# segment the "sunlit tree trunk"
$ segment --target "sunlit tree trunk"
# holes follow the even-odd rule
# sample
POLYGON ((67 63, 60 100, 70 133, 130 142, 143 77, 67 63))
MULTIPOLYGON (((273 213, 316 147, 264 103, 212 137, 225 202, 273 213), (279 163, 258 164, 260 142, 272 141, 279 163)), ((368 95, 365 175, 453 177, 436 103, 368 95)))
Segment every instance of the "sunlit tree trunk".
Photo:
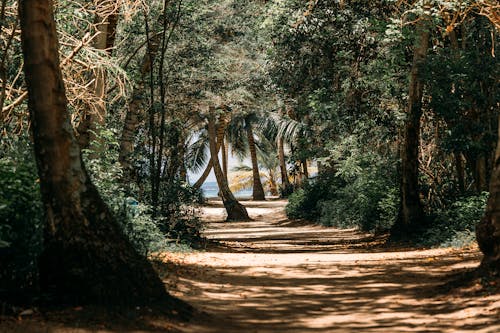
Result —
POLYGON ((52 0, 24 0, 19 2, 19 10, 25 77, 29 95, 28 102, 41 189, 46 218, 44 233, 44 248, 39 261, 40 283, 42 289, 71 301, 109 303, 142 303, 163 297, 166 293, 162 283, 148 261, 137 253, 125 237, 111 212, 99 195, 88 175, 82 162, 80 149, 71 126, 59 60, 57 36, 53 13, 52 0))
POLYGON ((271 169, 269 169, 269 188, 271 195, 275 196, 279 195, 278 189, 275 176, 275 171, 271 169))
MULTIPOLYGON (((216 141, 217 155, 220 150, 222 146, 222 142, 225 135, 226 128, 227 124, 227 121, 225 119, 219 120, 219 125, 217 128, 217 136, 216 141)), ((199 189, 204 183, 212 170, 213 164, 212 165, 212 160, 210 159, 207 164, 204 171, 198 180, 193 186, 195 189, 199 189)))
POLYGON ((215 123, 214 109, 210 107, 210 113, 208 119, 208 130, 210 145, 211 160, 220 193, 222 197, 223 203, 227 213, 227 221, 242 221, 249 220, 249 217, 245 207, 238 202, 229 188, 229 186, 224 176, 220 165, 216 140, 217 134, 215 123))
POLYGON ((223 173, 226 180, 227 182, 228 180, 228 153, 229 153, 228 149, 228 145, 225 141, 225 139, 223 136, 221 143, 222 159, 222 163, 223 173))
MULTIPOLYGON (((476 227, 476 235, 479 246, 484 255, 482 262, 482 267, 489 270, 495 270, 498 272, 500 269, 500 134, 497 143, 493 173, 492 173, 490 181, 490 195, 487 206, 485 215, 476 227)), ((499 126, 500 124, 500 116, 499 118, 499 126)))
POLYGON ((252 166, 253 184, 253 189, 252 196, 253 200, 265 200, 265 195, 261 180, 260 175, 257 158, 256 148, 255 143, 252 126, 251 124, 248 124, 246 128, 247 136, 252 166))
POLYGON ((289 187, 290 183, 288 178, 288 174, 286 165, 284 147, 284 142, 282 138, 280 138, 282 137, 278 138, 278 155, 280 167, 282 188, 283 187, 285 189, 289 187))
POLYGON ((420 200, 418 180, 419 176, 419 160, 420 126, 422 111, 422 101, 424 84, 421 78, 421 72, 420 67, 426 58, 430 35, 426 24, 426 20, 422 19, 417 24, 417 38, 414 50, 413 60, 410 75, 408 104, 406 114, 403 143, 401 150, 401 199, 399 217, 392 231, 394 236, 398 234, 402 235, 418 226, 423 216, 423 212, 420 200))

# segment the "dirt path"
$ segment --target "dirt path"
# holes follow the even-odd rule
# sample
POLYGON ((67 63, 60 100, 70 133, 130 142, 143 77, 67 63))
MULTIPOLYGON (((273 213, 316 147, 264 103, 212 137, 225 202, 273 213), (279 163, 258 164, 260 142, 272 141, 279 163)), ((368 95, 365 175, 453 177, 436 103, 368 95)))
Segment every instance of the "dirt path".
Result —
POLYGON ((204 210, 204 218, 210 222, 205 233, 208 238, 219 241, 219 245, 210 248, 205 252, 180 255, 169 255, 169 259, 178 264, 179 277, 167 279, 171 292, 206 312, 206 316, 180 328, 184 332, 253 332, 257 333, 278 332, 467 332, 500 332, 500 295, 476 296, 473 288, 465 293, 440 294, 436 291, 450 273, 477 265, 480 259, 477 250, 457 250, 447 249, 392 251, 381 247, 372 237, 352 230, 342 231, 289 221, 284 217, 284 201, 246 203, 253 221, 242 223, 223 223, 223 209, 217 202, 204 210))

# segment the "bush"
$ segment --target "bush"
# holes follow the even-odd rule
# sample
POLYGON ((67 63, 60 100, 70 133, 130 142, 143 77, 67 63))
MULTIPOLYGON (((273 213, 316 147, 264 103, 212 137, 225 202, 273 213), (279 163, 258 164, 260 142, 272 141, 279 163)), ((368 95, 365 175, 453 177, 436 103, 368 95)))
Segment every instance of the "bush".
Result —
POLYGON ((319 222, 324 225, 342 228, 358 228, 365 231, 378 232, 382 232, 390 229, 395 220, 397 214, 398 204, 397 190, 394 186, 391 181, 384 177, 379 168, 373 168, 364 171, 345 185, 335 190, 336 194, 334 200, 327 200, 320 203, 321 211, 319 222))
POLYGON ((26 159, 0 158, 0 264, 0 288, 4 292, 9 292, 32 289, 36 287, 37 275, 37 258, 42 248, 43 224, 43 209, 34 161, 28 155, 26 159))
POLYGON ((161 230, 166 234, 169 239, 177 244, 182 243, 198 249, 204 245, 204 239, 201 235, 202 223, 198 216, 198 212, 196 208, 201 196, 200 191, 195 189, 187 183, 177 180, 172 180, 165 186, 163 186, 160 195, 160 209, 158 219, 158 224, 161 230))
POLYGON ((475 226, 480 220, 484 214, 489 193, 484 192, 478 195, 470 195, 459 198, 447 207, 440 210, 432 217, 428 228, 418 240, 419 243, 426 246, 461 247, 467 246, 471 244, 475 241, 475 226))
POLYGON ((304 218, 317 221, 323 225, 341 228, 358 228, 365 231, 382 232, 389 230, 396 220, 399 203, 399 192, 392 175, 395 171, 395 167, 373 154, 359 154, 355 156, 350 156, 337 164, 335 174, 324 174, 312 181, 306 183, 303 189, 298 190, 291 195, 286 210, 288 217, 293 218, 304 218))
POLYGON ((119 145, 115 140, 117 136, 110 130, 102 129, 99 133, 99 139, 94 141, 92 149, 84 152, 85 162, 95 184, 98 188, 103 198, 113 211, 122 227, 125 234, 139 252, 145 255, 155 251, 166 250, 172 250, 172 244, 182 244, 190 246, 200 246, 203 240, 200 233, 201 223, 196 216, 195 206, 201 195, 191 187, 177 180, 162 185, 158 212, 154 217, 151 207, 137 200, 139 191, 132 181, 126 184, 128 190, 125 190, 121 165, 117 161, 117 149, 119 145), (88 158, 97 152, 100 158, 88 158))
POLYGON ((289 218, 303 218, 313 220, 317 220, 321 214, 321 202, 327 200, 332 199, 335 195, 335 188, 341 186, 341 182, 340 178, 330 175, 321 175, 314 179, 310 179, 304 183, 303 188, 298 189, 289 196, 289 200, 286 209, 286 213, 289 218))

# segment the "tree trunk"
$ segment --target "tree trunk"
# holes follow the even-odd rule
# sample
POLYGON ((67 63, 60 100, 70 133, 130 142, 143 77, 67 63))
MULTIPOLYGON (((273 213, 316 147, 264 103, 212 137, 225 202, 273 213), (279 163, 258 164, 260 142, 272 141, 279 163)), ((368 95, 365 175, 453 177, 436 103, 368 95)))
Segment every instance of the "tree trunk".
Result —
POLYGON ((399 217, 392 230, 393 236, 403 236, 407 233, 418 227, 423 216, 423 212, 419 196, 419 188, 418 184, 419 172, 419 160, 418 160, 420 137, 420 120, 422 112, 423 83, 420 77, 420 67, 426 58, 429 41, 429 32, 426 26, 426 21, 422 18, 417 27, 418 34, 417 43, 414 48, 414 54, 410 76, 408 105, 406 115, 403 146, 401 150, 401 199, 399 217))
MULTIPOLYGON (((199 189, 204 183, 208 177, 212 169, 212 162, 211 158, 208 162, 206 167, 203 173, 198 180, 193 186, 195 189, 199 189)), ((222 141, 224 137, 225 133, 226 122, 225 121, 221 123, 219 123, 219 127, 217 129, 217 142, 216 140, 217 156, 222 146, 222 141)))
POLYGON ((284 147, 284 142, 282 138, 280 138, 282 137, 278 138, 278 154, 280 167, 282 188, 283 187, 285 189, 291 186, 289 181, 286 165, 284 147))
POLYGON ((309 178, 309 174, 308 169, 307 160, 303 160, 302 163, 304 179, 308 179, 309 178))
POLYGON ((222 137, 221 145, 222 155, 222 160, 223 164, 222 169, 223 167, 223 173, 226 180, 227 182, 228 180, 228 146, 225 141, 225 139, 226 138, 222 137))
POLYGON ((461 153, 455 151, 454 155, 456 168, 458 185, 460 193, 464 193, 465 189, 465 179, 463 163, 462 157, 461 153))
MULTIPOLYGON (((97 68, 93 76, 94 80, 93 91, 98 100, 93 111, 85 114, 78 127, 78 141, 81 148, 89 148, 90 144, 94 139, 96 130, 98 124, 103 124, 106 116, 106 104, 104 100, 106 96, 106 90, 107 82, 105 69, 97 68)), ((93 42, 93 47, 98 50, 106 50, 110 56, 116 35, 116 30, 118 22, 118 16, 116 12, 121 3, 121 0, 116 0, 112 2, 99 1, 96 11, 95 25, 98 33, 93 42)))
MULTIPOLYGON (((500 271, 500 134, 497 140, 494 168, 491 176, 489 189, 490 193, 485 215, 476 227, 476 237, 480 248, 484 255, 481 265, 483 269, 497 271, 500 271)), ((500 116, 499 118, 499 125, 500 123, 500 116)))
POLYGON ((228 215, 226 221, 245 221, 250 220, 245 207, 238 202, 229 188, 229 186, 224 176, 219 162, 216 138, 217 134, 216 131, 214 111, 211 107, 208 122, 208 130, 210 146, 211 159, 215 175, 222 198, 224 206, 228 215))
POLYGON ((278 189, 276 182, 275 175, 275 171, 271 169, 269 169, 269 188, 271 195, 276 196, 280 195, 279 194, 278 189))
POLYGON ((488 190, 487 171, 486 164, 486 157, 483 155, 479 155, 476 161, 477 186, 477 190, 479 194, 480 193, 488 190))
POLYGON ((258 164, 255 143, 253 134, 252 125, 248 124, 246 128, 248 144, 249 144, 249 148, 252 166, 253 180, 253 188, 252 197, 255 201, 259 200, 260 201, 265 200, 265 195, 263 187, 261 182, 258 164))
POLYGON ((132 96, 129 102, 121 136, 120 144, 119 159, 122 169, 130 171, 132 168, 131 161, 131 157, 134 151, 134 146, 135 136, 139 127, 143 122, 145 118, 145 115, 143 111, 143 97, 145 93, 145 79, 152 69, 152 65, 158 53, 160 43, 159 42, 160 34, 154 34, 150 39, 148 43, 148 48, 143 58, 140 69, 140 76, 139 83, 135 85, 132 92, 132 96))
POLYGON ((29 94, 28 102, 41 189, 46 215, 43 252, 39 260, 40 284, 43 291, 51 292, 71 302, 87 302, 132 304, 149 302, 167 295, 162 283, 147 259, 138 254, 123 234, 117 222, 92 183, 84 167, 79 149, 70 121, 62 76, 60 68, 57 37, 51 0, 24 0, 19 3, 19 12, 26 81, 29 94))

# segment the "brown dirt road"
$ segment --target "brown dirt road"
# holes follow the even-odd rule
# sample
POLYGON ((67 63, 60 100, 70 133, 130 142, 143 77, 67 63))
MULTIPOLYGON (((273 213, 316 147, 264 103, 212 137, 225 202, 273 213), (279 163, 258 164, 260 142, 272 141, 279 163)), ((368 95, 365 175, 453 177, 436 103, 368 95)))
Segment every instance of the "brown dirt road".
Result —
POLYGON ((105 308, 80 307, 43 311, 25 317, 0 319, 0 332, 29 333, 110 333, 171 332, 194 333, 296 333, 359 332, 363 333, 430 332, 459 332, 500 333, 500 294, 489 292, 479 285, 443 293, 440 288, 452 274, 477 266, 481 257, 477 249, 458 250, 448 249, 433 249, 427 250, 384 248, 380 240, 354 230, 338 230, 286 219, 284 212, 285 201, 245 202, 253 221, 240 223, 223 223, 224 211, 219 201, 203 209, 204 217, 208 224, 204 234, 214 242, 205 251, 180 254, 162 254, 158 267, 170 293, 192 304, 202 312, 189 322, 179 323, 145 308, 132 309, 125 313, 114 313, 105 308))
POLYGON ((449 275, 478 265, 480 257, 477 249, 462 250, 446 249, 414 250, 399 250, 384 248, 373 237, 351 230, 338 230, 287 220, 284 214, 284 201, 245 202, 254 221, 239 223, 223 223, 223 207, 216 202, 204 209, 204 218, 210 222, 205 233, 207 237, 220 243, 202 252, 171 256, 169 260, 177 264, 178 276, 167 281, 173 294, 191 303, 208 314, 180 328, 183 332, 293 333, 324 332, 492 332, 500 332, 500 295, 476 295, 474 288, 447 293, 437 292, 449 275))

